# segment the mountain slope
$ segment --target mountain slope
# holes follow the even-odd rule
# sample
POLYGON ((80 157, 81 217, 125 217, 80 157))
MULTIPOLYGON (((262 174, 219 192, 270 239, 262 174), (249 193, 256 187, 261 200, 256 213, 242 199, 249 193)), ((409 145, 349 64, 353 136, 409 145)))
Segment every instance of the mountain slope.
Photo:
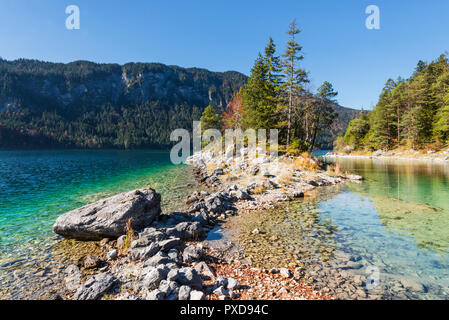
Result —
POLYGON ((360 110, 357 110, 340 106, 335 104, 333 107, 336 112, 338 116, 329 129, 324 130, 318 137, 317 148, 324 150, 333 150, 333 143, 338 135, 344 135, 350 121, 360 116, 360 110))
POLYGON ((220 73, 194 68, 189 69, 152 63, 132 63, 121 66, 114 64, 98 64, 82 61, 65 64, 41 62, 32 60, 21 60, 11 61, 0 60, 0 132, 0 147, 30 147, 28 141, 38 141, 33 147, 96 148, 116 148, 163 147, 169 145, 169 135, 171 130, 178 128, 191 128, 193 120, 198 120, 207 104, 213 105, 218 112, 223 110, 233 93, 239 89, 246 81, 246 76, 237 72, 228 72, 220 73))
MULTIPOLYGON (((0 60, 0 148, 6 149, 53 148, 165 148, 170 145, 170 132, 177 128, 191 129, 193 120, 199 120, 205 107, 210 104, 214 107, 216 112, 223 112, 233 93, 246 83, 247 77, 240 73, 232 71, 221 73, 195 68, 184 68, 154 63, 103 64, 81 61, 65 64, 22 59, 14 61, 0 60)), ((329 132, 323 134, 317 139, 322 148, 330 148, 337 133, 344 132, 350 120, 359 115, 358 111, 336 106, 339 116, 329 132)))

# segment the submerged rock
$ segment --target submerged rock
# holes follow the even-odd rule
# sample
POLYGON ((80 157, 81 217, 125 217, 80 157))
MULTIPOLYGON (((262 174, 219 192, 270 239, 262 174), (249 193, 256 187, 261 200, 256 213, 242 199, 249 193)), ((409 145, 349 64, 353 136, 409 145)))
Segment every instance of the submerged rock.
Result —
POLYGON ((58 218, 53 226, 53 231, 63 237, 81 240, 101 240, 104 238, 117 238, 126 233, 126 224, 131 218, 131 227, 135 230, 141 230, 149 226, 160 213, 161 209, 160 204, 162 196, 152 189, 143 189, 123 193, 85 206, 62 215, 58 218))

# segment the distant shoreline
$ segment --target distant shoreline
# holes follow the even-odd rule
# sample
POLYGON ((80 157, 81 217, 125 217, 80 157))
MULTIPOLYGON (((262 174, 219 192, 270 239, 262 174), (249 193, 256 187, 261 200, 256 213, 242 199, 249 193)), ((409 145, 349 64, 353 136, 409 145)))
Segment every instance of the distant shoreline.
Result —
POLYGON ((375 160, 400 161, 414 161, 419 162, 449 164, 449 154, 442 155, 426 156, 420 156, 402 155, 386 154, 378 156, 373 154, 369 155, 357 155, 333 153, 329 153, 321 156, 320 157, 326 158, 335 158, 333 159, 339 158, 352 159, 375 160))

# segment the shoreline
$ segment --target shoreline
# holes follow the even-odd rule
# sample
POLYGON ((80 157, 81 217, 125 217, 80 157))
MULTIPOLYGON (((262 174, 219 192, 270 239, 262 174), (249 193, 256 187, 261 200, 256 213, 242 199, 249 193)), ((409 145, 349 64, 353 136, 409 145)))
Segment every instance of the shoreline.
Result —
MULTIPOLYGON (((219 210, 216 215, 216 222, 205 225, 206 233, 227 220, 228 216, 239 214, 245 211, 271 209, 282 203, 304 197, 304 193, 321 186, 338 184, 348 177, 332 177, 321 171, 316 172, 315 180, 306 180, 311 178, 310 172, 298 170, 298 175, 292 174, 301 181, 288 180, 293 184, 289 186, 279 186, 276 174, 260 170, 256 173, 263 182, 252 186, 252 191, 235 186, 239 179, 232 179, 232 183, 222 183, 219 177, 223 178, 220 171, 216 173, 217 166, 209 164, 209 168, 191 163, 192 169, 197 176, 197 180, 214 191, 228 189, 229 195, 235 198, 232 202, 235 206, 235 210, 219 210), (259 186, 261 189, 254 192, 259 186)), ((85 282, 91 280, 97 272, 116 274, 120 283, 128 283, 129 279, 119 279, 123 276, 138 273, 145 269, 143 261, 136 261, 130 257, 132 251, 141 250, 139 243, 133 243, 126 254, 115 259, 106 258, 110 252, 119 249, 118 241, 112 240, 97 242, 91 242, 90 245, 99 250, 95 259, 101 260, 92 268, 86 268, 86 260, 92 259, 92 254, 86 255, 91 249, 79 254, 86 256, 75 259, 61 260, 57 262, 59 271, 56 275, 60 282, 60 286, 53 282, 55 289, 53 293, 47 296, 30 297, 40 299, 73 299, 74 288, 66 285, 72 281, 75 273, 77 290, 82 287, 85 282), (63 269, 60 261, 65 261, 63 269), (75 264, 67 265, 69 260, 75 264), (129 268, 134 269, 131 273, 129 268)), ((290 271, 286 270, 271 273, 266 270, 259 270, 241 265, 242 275, 233 275, 243 281, 248 274, 247 282, 261 276, 268 278, 266 279, 285 277, 278 281, 297 281, 294 277, 294 267, 290 265, 290 271)), ((215 283, 211 288, 209 283, 209 287, 204 290, 204 297, 197 293, 201 299, 239 299, 250 296, 244 290, 235 289, 230 295, 227 287, 228 295, 217 295, 215 283)), ((329 295, 322 294, 298 281, 295 287, 301 288, 303 296, 295 297, 300 298, 307 297, 311 299, 331 299, 329 295)), ((119 291, 114 293, 102 294, 103 299, 138 299, 143 298, 130 292, 135 292, 134 288, 129 288, 123 292, 119 291)), ((178 259, 181 254, 181 264, 196 270, 199 264, 203 267, 198 269, 203 272, 209 268, 203 264, 204 260, 200 259, 192 263, 186 263, 182 261, 182 252, 178 252, 178 259)), ((194 247, 204 249, 206 260, 213 255, 209 248, 204 246, 204 241, 199 241, 193 246, 187 241, 183 247, 192 249, 194 247)), ((274 169, 279 166, 279 161, 259 160, 258 166, 274 169)), ((228 263, 221 260, 218 264, 213 264, 219 273, 226 274, 228 263)), ((280 293, 264 298, 294 297, 289 288, 280 293)), ((204 201, 204 198, 193 200, 191 196, 186 199, 191 208, 204 201)), ((152 289, 153 296, 148 292, 144 298, 156 298, 152 289)), ((39 270, 37 275, 45 275, 47 270, 39 270)), ((213 194, 202 191, 204 196, 212 196, 213 194)), ((157 220, 158 227, 167 227, 157 220)), ((64 240, 54 247, 58 247, 62 243, 71 243, 64 240)), ((356 181, 362 177, 352 176, 356 181)), ((193 192, 196 197, 202 192, 193 192)), ((249 159, 241 159, 242 164, 249 159)), ((194 214, 195 210, 189 209, 190 213, 194 214)), ((240 167, 237 171, 245 172, 240 167)), ((199 218, 198 214, 194 219, 199 218)))
POLYGON ((445 164, 449 164, 449 151, 441 155, 434 155, 432 156, 419 154, 411 155, 412 154, 404 155, 399 155, 394 153, 387 153, 379 155, 374 154, 366 155, 349 154, 333 153, 333 152, 326 154, 318 156, 318 157, 332 159, 338 158, 349 159, 375 160, 390 161, 400 161, 404 162, 408 161, 417 162, 432 163, 445 164))

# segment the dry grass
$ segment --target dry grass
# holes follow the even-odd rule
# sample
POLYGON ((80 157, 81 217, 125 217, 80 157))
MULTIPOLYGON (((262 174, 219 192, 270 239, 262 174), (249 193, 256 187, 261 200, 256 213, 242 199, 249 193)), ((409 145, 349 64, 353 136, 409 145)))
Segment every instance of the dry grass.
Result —
POLYGON ((293 172, 289 170, 288 171, 284 171, 279 177, 279 181, 278 179, 279 184, 288 185, 286 186, 293 184, 294 182, 293 176, 293 172))
POLYGON ((340 165, 338 163, 336 164, 332 164, 327 166, 327 174, 330 176, 342 176, 344 174, 342 170, 341 169, 340 165))
POLYGON ((315 172, 320 169, 319 168, 318 164, 312 159, 311 155, 307 153, 303 153, 302 155, 298 157, 293 160, 293 169, 296 170, 303 170, 308 171, 315 172))
POLYGON ((258 186, 254 189, 252 190, 252 194, 259 195, 263 194, 265 192, 266 188, 264 185, 259 185, 261 186, 258 186))
POLYGON ((124 245, 121 249, 121 254, 126 254, 127 250, 131 247, 131 243, 135 240, 135 233, 132 227, 132 218, 128 219, 125 230, 126 230, 126 236, 124 245))

